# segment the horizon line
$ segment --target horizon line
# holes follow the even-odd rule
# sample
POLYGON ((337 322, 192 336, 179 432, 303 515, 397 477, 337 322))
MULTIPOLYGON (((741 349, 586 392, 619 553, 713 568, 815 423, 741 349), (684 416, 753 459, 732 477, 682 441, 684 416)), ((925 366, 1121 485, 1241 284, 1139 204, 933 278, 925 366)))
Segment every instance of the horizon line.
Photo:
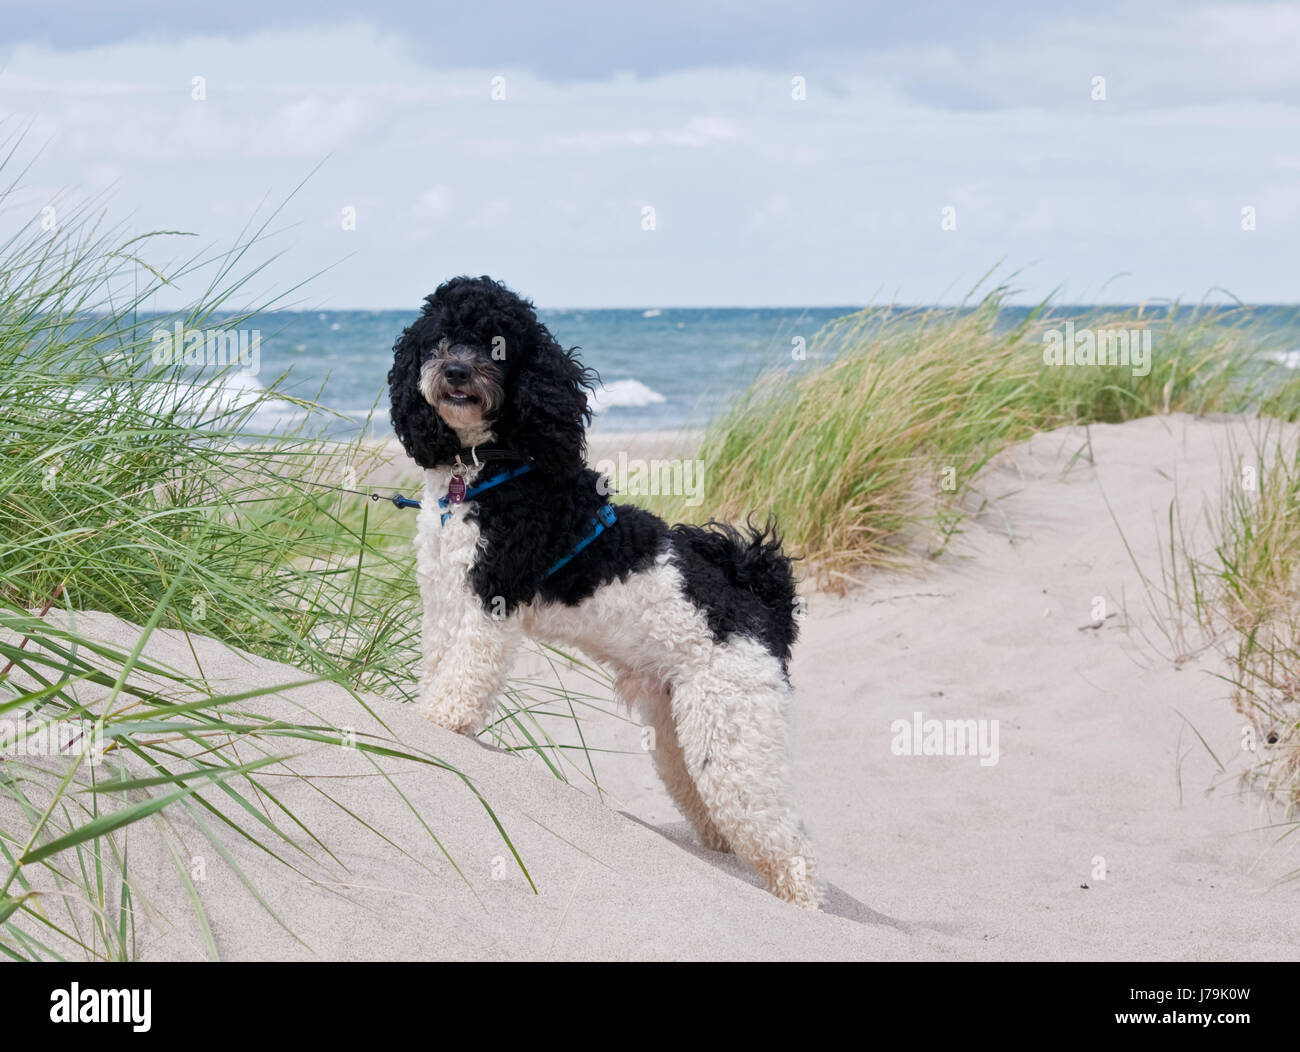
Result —
MULTIPOLYGON (((976 309, 982 301, 952 303, 907 303, 895 302, 875 304, 738 304, 603 306, 533 306, 538 312, 655 311, 743 310, 789 311, 804 310, 841 310, 849 312, 887 308, 903 310, 932 309, 976 309)), ((1300 308, 1300 301, 1284 302, 1261 302, 1235 301, 1200 303, 1163 298, 1137 301, 1081 301, 1069 303, 1045 303, 1050 309, 1103 308, 1162 308, 1176 305, 1185 309, 1216 308, 1236 309, 1247 308, 1300 308)), ((215 314, 328 313, 397 313, 419 311, 418 307, 401 306, 393 307, 244 307, 211 312, 215 314)), ((1044 306, 1044 301, 1002 302, 1001 307, 1028 308, 1044 306)), ((174 314, 187 308, 178 307, 139 312, 143 314, 174 314)), ((110 312, 89 312, 95 316, 110 312)))

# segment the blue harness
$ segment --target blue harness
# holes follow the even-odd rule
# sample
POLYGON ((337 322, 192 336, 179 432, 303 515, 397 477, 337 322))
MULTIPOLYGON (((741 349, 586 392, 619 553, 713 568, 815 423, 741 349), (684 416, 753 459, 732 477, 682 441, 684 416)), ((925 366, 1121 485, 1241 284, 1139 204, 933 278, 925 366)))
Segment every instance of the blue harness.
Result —
MULTIPOLYGON (((617 521, 614 506, 606 503, 591 520, 588 531, 571 551, 552 565, 544 576, 549 577, 566 565, 617 521)), ((470 486, 466 491, 463 500, 468 501, 485 491, 529 472, 532 466, 525 464, 470 486)), ((444 527, 452 515, 449 495, 438 499, 438 505, 442 512, 440 522, 444 527)), ((394 499, 398 507, 420 508, 420 502, 399 496, 401 503, 394 499)))
MULTIPOLYGON (((505 472, 477 484, 467 489, 462 500, 467 501, 485 491, 530 471, 532 466, 524 464, 515 469, 505 472)), ((449 496, 445 496, 438 499, 438 505, 443 511, 441 517, 441 525, 445 525, 451 517, 449 496)))

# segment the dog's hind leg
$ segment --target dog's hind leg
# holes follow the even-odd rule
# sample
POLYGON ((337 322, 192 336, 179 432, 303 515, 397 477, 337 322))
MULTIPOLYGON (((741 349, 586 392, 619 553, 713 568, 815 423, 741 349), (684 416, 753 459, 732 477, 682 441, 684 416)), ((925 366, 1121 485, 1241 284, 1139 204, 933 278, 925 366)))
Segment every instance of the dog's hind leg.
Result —
POLYGON ((695 830, 704 846, 715 851, 728 852, 731 848, 712 820, 687 769, 674 722, 667 688, 654 677, 624 672, 616 675, 615 692, 649 724, 654 736, 647 744, 659 775, 678 809, 695 830))
POLYGON ((777 659, 751 640, 734 639, 715 647, 702 668, 683 668, 671 686, 671 705, 685 765, 713 822, 734 852, 761 873, 771 893, 802 908, 819 909, 822 895, 811 844, 793 802, 789 748, 791 691, 777 659))

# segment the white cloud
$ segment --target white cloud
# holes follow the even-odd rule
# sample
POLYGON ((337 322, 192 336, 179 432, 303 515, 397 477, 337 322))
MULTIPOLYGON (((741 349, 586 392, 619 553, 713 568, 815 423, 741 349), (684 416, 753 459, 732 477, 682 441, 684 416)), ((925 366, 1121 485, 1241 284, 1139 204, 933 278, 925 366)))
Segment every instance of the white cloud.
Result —
POLYGON ((10 199, 1 227, 69 188, 88 194, 114 180, 113 216, 129 216, 133 230, 184 229, 229 244, 259 201, 283 198, 321 161, 323 166, 286 206, 275 246, 289 249, 265 274, 282 289, 337 261, 303 293, 307 306, 413 306, 441 277, 462 272, 498 274, 546 305, 804 304, 861 302, 883 287, 914 303, 957 294, 998 259, 1024 266, 1027 299, 1065 283, 1068 294, 1084 299, 1118 272, 1131 273, 1107 291, 1117 297, 1195 296, 1218 283, 1249 300, 1292 300, 1300 215, 1295 177, 1300 108, 1294 63, 1297 13, 1279 7, 1197 9, 1173 24, 1135 19, 1118 27, 1098 19, 1033 24, 1018 37, 957 47, 912 45, 807 63, 808 100, 790 98, 790 69, 756 65, 557 83, 521 69, 427 68, 404 38, 355 23, 303 31, 126 43, 67 51, 19 45, 0 69, 0 95, 18 120, 33 118, 29 154, 42 147, 22 198, 10 199), (1088 76, 1099 67, 1109 78, 1105 104, 1087 99, 1088 76), (1236 217, 1247 202, 1259 208, 1259 230, 1244 234, 1236 217), (940 232, 939 208, 958 206, 958 231, 940 232), (642 231, 639 208, 649 202, 658 210, 658 229, 642 231), (500 74, 507 79, 507 101, 492 101, 489 82, 500 74), (357 208, 357 230, 344 230, 338 218, 345 205, 357 208), (189 97, 195 75, 207 77, 207 101, 189 97))
POLYGON ((893 49, 872 58, 869 71, 873 81, 908 98, 955 109, 1071 108, 1088 101, 1092 76, 1106 76, 1109 102, 1126 107, 1158 107, 1271 99, 1300 104, 1300 7, 1278 3, 1143 8, 1135 5, 1122 19, 1090 11, 1007 29, 1006 34, 958 46, 949 41, 920 42, 893 49))

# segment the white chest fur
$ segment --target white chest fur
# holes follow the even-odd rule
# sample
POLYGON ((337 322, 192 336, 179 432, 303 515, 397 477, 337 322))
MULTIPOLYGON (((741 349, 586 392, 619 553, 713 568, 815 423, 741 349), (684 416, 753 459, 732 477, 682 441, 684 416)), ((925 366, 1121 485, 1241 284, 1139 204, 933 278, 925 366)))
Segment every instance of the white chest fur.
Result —
MULTIPOLYGON (((467 515, 471 502, 447 506, 449 515, 444 526, 439 499, 446 496, 450 470, 426 470, 425 487, 417 525, 417 574, 422 606, 420 692, 422 709, 442 727, 474 734, 487 719, 505 679, 518 626, 514 619, 493 619, 472 587, 469 574, 482 549, 479 525, 467 515)), ((471 469, 464 478, 470 487, 482 469, 471 469)))
MULTIPOLYGON (((425 631, 434 633, 430 640, 437 640, 439 630, 451 630, 478 601, 471 591, 468 576, 480 547, 480 531, 477 523, 467 517, 470 502, 448 505, 449 517, 444 525, 441 520, 444 512, 437 501, 446 496, 452 473, 449 469, 428 469, 425 473, 425 486, 417 524, 417 574, 423 603, 425 631)), ((469 487, 482 469, 471 469, 464 477, 469 487)))

